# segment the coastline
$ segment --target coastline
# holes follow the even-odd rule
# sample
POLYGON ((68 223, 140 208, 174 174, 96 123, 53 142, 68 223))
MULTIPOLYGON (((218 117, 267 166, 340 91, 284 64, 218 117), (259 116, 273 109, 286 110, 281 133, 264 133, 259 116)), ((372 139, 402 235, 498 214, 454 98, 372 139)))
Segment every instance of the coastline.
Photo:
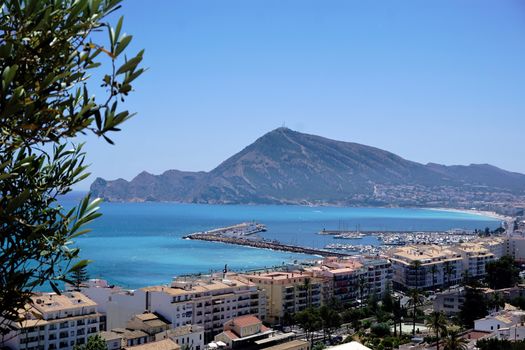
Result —
POLYGON ((506 216, 501 214, 499 214, 493 211, 488 211, 473 209, 467 209, 447 208, 443 208, 440 207, 436 208, 421 208, 424 209, 437 211, 441 211, 452 212, 469 214, 487 217, 503 221, 509 222, 514 220, 514 218, 510 216, 506 216))

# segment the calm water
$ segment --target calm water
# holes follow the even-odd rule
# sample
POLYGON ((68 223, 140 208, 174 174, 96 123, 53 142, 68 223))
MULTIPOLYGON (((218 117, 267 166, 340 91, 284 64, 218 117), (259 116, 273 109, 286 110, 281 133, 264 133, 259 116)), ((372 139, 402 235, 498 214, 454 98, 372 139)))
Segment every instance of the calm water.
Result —
MULTIPOLYGON (((497 220, 472 214, 418 209, 306 207, 292 206, 201 205, 166 203, 104 203, 101 209, 103 216, 90 226, 94 230, 76 241, 82 252, 82 257, 94 260, 89 269, 90 276, 108 279, 113 283, 132 288, 161 283, 168 283, 173 276, 190 273, 206 273, 212 270, 221 270, 226 263, 230 269, 239 270, 272 266, 310 257, 303 255, 207 242, 183 240, 182 236, 190 233, 252 220, 266 224, 269 231, 261 234, 263 237, 300 245, 322 247, 329 243, 343 241, 315 234, 322 229, 336 229, 343 227, 353 230, 358 224, 361 230, 444 230, 454 228, 496 228, 501 223, 497 220)), ((368 237, 358 241, 344 240, 344 243, 377 244, 376 238, 368 237)))

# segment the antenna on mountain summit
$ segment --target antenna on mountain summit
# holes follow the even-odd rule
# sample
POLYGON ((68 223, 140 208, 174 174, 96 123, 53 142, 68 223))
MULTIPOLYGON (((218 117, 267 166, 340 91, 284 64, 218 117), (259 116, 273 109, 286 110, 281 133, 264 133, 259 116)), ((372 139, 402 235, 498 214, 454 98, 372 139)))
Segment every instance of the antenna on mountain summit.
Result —
POLYGON ((286 128, 286 124, 283 120, 282 127, 282 128, 286 128))

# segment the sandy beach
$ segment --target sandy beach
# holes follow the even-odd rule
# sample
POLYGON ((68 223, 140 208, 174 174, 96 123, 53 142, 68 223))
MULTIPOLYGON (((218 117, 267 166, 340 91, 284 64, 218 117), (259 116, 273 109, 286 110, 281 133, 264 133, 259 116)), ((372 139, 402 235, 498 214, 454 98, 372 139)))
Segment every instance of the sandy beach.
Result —
POLYGON ((472 214, 477 215, 494 218, 503 221, 509 222, 513 222, 514 218, 510 216, 506 216, 492 211, 487 211, 472 209, 466 209, 446 208, 424 208, 430 210, 442 211, 455 212, 472 214))

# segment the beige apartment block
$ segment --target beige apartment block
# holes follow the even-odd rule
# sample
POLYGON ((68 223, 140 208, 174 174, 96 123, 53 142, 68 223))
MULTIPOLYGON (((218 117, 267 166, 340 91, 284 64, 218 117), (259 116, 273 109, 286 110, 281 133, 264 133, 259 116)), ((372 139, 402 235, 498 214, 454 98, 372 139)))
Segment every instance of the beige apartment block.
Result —
POLYGON ((483 244, 475 242, 470 242, 466 243, 462 243, 451 248, 453 250, 461 254, 463 261, 463 275, 466 277, 482 277, 486 275, 485 266, 488 262, 495 260, 495 255, 486 247, 483 244))
POLYGON ((96 303, 80 292, 68 292, 61 295, 53 293, 39 293, 32 296, 32 303, 27 305, 25 309, 20 311, 21 322, 10 324, 14 331, 5 337, 4 345, 14 350, 42 350, 71 349, 77 344, 85 344, 89 336, 97 334, 102 329, 100 319, 102 315, 98 312, 96 303))
POLYGON ((192 324, 202 326, 208 335, 213 335, 222 331, 223 323, 228 320, 239 316, 251 314, 264 320, 266 311, 266 298, 264 293, 258 290, 256 285, 243 277, 236 274, 228 274, 223 276, 191 277, 183 277, 175 279, 170 286, 157 286, 144 288, 140 290, 145 294, 145 299, 148 310, 160 314, 174 327, 192 324))
POLYGON ((392 271, 391 264, 387 259, 377 258, 367 258, 360 256, 348 258, 343 258, 327 257, 313 266, 304 270, 323 281, 323 300, 327 301, 333 298, 345 304, 357 304, 371 296, 381 297, 384 294, 392 279, 392 271))
POLYGON ((407 290, 410 289, 430 290, 459 283, 463 277, 464 265, 464 260, 461 253, 446 246, 432 245, 410 245, 391 249, 387 253, 392 265, 393 273, 393 281, 394 287, 407 290))
POLYGON ((322 295, 321 295, 323 284, 321 280, 312 276, 312 274, 307 272, 277 272, 259 273, 245 275, 248 280, 254 284, 265 293, 267 301, 267 321, 274 324, 281 322, 285 314, 292 314, 305 309, 310 306, 315 307, 319 307, 322 302, 322 295))

